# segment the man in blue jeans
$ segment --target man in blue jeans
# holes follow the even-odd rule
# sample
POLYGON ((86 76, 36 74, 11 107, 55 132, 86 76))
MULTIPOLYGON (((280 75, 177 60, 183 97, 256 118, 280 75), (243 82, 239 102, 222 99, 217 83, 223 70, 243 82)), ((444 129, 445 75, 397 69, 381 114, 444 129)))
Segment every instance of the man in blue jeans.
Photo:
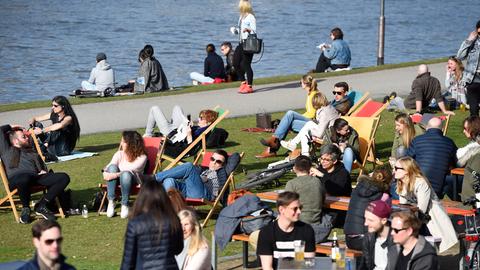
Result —
POLYGON ((180 165, 165 171, 160 172, 155 175, 155 180, 163 183, 165 190, 172 188, 178 189, 185 198, 204 198, 208 200, 212 200, 217 196, 227 179, 227 174, 225 167, 228 155, 224 150, 216 150, 211 156, 208 168, 204 169, 200 166, 196 166, 190 162, 180 165))

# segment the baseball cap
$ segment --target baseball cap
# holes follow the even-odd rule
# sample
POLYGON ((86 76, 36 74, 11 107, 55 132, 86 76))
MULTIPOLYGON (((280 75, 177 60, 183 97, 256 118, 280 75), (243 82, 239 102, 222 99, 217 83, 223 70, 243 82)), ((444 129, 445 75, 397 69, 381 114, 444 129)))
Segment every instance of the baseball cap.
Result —
POLYGON ((391 205, 384 201, 380 200, 376 200, 376 201, 369 202, 371 203, 367 206, 366 210, 372 213, 380 218, 388 218, 390 215, 392 211, 391 205))

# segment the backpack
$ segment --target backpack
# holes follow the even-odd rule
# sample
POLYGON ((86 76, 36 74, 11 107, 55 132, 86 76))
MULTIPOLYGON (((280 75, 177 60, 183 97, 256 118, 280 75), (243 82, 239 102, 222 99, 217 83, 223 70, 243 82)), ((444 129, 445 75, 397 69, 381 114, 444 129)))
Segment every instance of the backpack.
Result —
POLYGON ((213 148, 220 147, 224 146, 229 134, 225 129, 219 128, 214 128, 207 137, 206 144, 207 148, 213 148))

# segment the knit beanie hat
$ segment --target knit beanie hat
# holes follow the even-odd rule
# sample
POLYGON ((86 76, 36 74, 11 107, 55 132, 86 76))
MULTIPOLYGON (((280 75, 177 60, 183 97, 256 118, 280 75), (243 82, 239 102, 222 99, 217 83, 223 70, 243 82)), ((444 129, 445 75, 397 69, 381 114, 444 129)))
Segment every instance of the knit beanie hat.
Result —
POLYGON ((367 206, 366 210, 372 213, 380 218, 388 218, 390 215, 392 211, 391 205, 384 201, 380 200, 375 200, 377 201, 369 202, 371 203, 367 206))
POLYGON ((107 58, 105 53, 98 53, 96 57, 96 61, 99 62, 102 60, 106 60, 106 58, 107 58))

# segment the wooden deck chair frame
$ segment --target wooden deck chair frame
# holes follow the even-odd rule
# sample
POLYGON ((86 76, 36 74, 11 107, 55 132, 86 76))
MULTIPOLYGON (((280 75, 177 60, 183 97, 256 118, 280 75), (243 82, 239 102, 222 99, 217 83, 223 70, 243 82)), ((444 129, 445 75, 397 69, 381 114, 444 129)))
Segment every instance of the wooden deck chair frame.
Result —
POLYGON ((365 101, 370 93, 367 90, 362 96, 356 103, 354 103, 347 113, 347 116, 349 116, 356 111, 359 106, 365 101))
MULTIPOLYGON (((212 216, 215 210, 228 188, 236 189, 235 188, 234 173, 240 164, 245 154, 246 153, 242 152, 238 155, 240 155, 240 159, 236 169, 235 169, 229 174, 225 183, 217 196, 214 201, 210 201, 203 198, 201 199, 192 199, 186 198, 186 204, 196 206, 206 205, 210 205, 211 207, 205 219, 201 225, 205 227, 212 216)), ((197 156, 194 164, 198 164, 199 161, 202 160, 206 153, 207 152, 203 152, 198 155, 197 156)))
MULTIPOLYGON (((363 172, 367 172, 366 168, 365 168, 367 161, 375 161, 376 159, 374 151, 375 137, 376 133, 380 120, 380 116, 376 117, 361 117, 343 116, 342 118, 346 120, 352 128, 356 130, 358 134, 359 138, 360 148, 360 157, 359 157, 362 161, 361 163, 356 160, 353 166, 358 166, 360 169, 360 176, 363 172)), ((371 162, 375 166, 375 162, 371 162)))
MULTIPOLYGON (((440 117, 444 116, 445 118, 445 120, 442 120, 442 131, 444 136, 446 136, 448 131, 449 124, 451 115, 445 114, 441 115, 439 115, 440 117)), ((417 123, 416 123, 414 124, 419 124, 417 123)), ((412 115, 411 116, 412 118, 412 115)))
MULTIPOLYGON (((0 158, 0 176, 2 180, 3 186, 6 193, 4 197, 0 198, 0 208, 11 209, 13 213, 15 221, 18 223, 20 222, 20 218, 17 210, 16 199, 13 197, 18 194, 18 189, 10 190, 7 175, 5 170, 3 161, 0 158), (7 202, 8 200, 9 206, 1 206, 2 205, 7 202)), ((40 192, 46 193, 46 186, 37 185, 32 187, 32 194, 40 192)), ((65 219, 65 215, 61 206, 58 198, 55 198, 59 213, 55 215, 60 217, 65 219)))
MULTIPOLYGON (((206 139, 208 134, 229 114, 229 110, 224 110, 222 114, 218 116, 218 117, 213 123, 209 125, 207 129, 202 132, 197 138, 190 143, 188 147, 175 158, 164 155, 165 141, 162 145, 161 149, 161 153, 159 163, 160 161, 159 167, 162 168, 162 160, 166 160, 170 162, 163 170, 167 170, 173 167, 178 164, 181 164, 181 160, 186 157, 189 152, 201 142, 201 149, 199 154, 206 153, 206 139)), ((216 106, 213 110, 218 110, 220 106, 216 106)))
MULTIPOLYGON (((155 174, 159 169, 159 165, 160 165, 159 161, 160 157, 160 147, 162 139, 157 137, 150 137, 148 138, 143 138, 145 142, 145 140, 158 140, 157 151, 154 161, 150 161, 148 162, 153 162, 154 166, 151 172, 149 170, 148 174, 149 173, 155 174)), ((107 199, 107 186, 104 182, 98 185, 102 190, 103 195, 101 201, 100 205, 98 209, 97 214, 99 215, 101 214, 101 210, 103 207, 107 199)), ((131 193, 129 194, 133 195, 137 194, 141 186, 137 185, 133 185, 131 189, 131 193)), ((116 190, 116 194, 120 189, 120 185, 117 185, 116 190)), ((121 150, 121 144, 119 144, 118 150, 121 150)), ((156 145, 156 142, 153 142, 152 145, 156 145)))
POLYGON ((361 111, 369 106, 370 102, 374 102, 375 101, 371 98, 370 98, 366 101, 353 112, 350 115, 350 116, 355 117, 376 117, 378 116, 388 107, 389 103, 389 102, 384 103, 383 105, 370 115, 366 116, 359 116, 359 114, 361 111))
POLYGON ((35 148, 38 154, 42 159, 45 163, 45 159, 46 159, 40 147, 39 141, 38 138, 34 132, 34 130, 33 129, 29 129, 29 132, 33 141, 35 148))

